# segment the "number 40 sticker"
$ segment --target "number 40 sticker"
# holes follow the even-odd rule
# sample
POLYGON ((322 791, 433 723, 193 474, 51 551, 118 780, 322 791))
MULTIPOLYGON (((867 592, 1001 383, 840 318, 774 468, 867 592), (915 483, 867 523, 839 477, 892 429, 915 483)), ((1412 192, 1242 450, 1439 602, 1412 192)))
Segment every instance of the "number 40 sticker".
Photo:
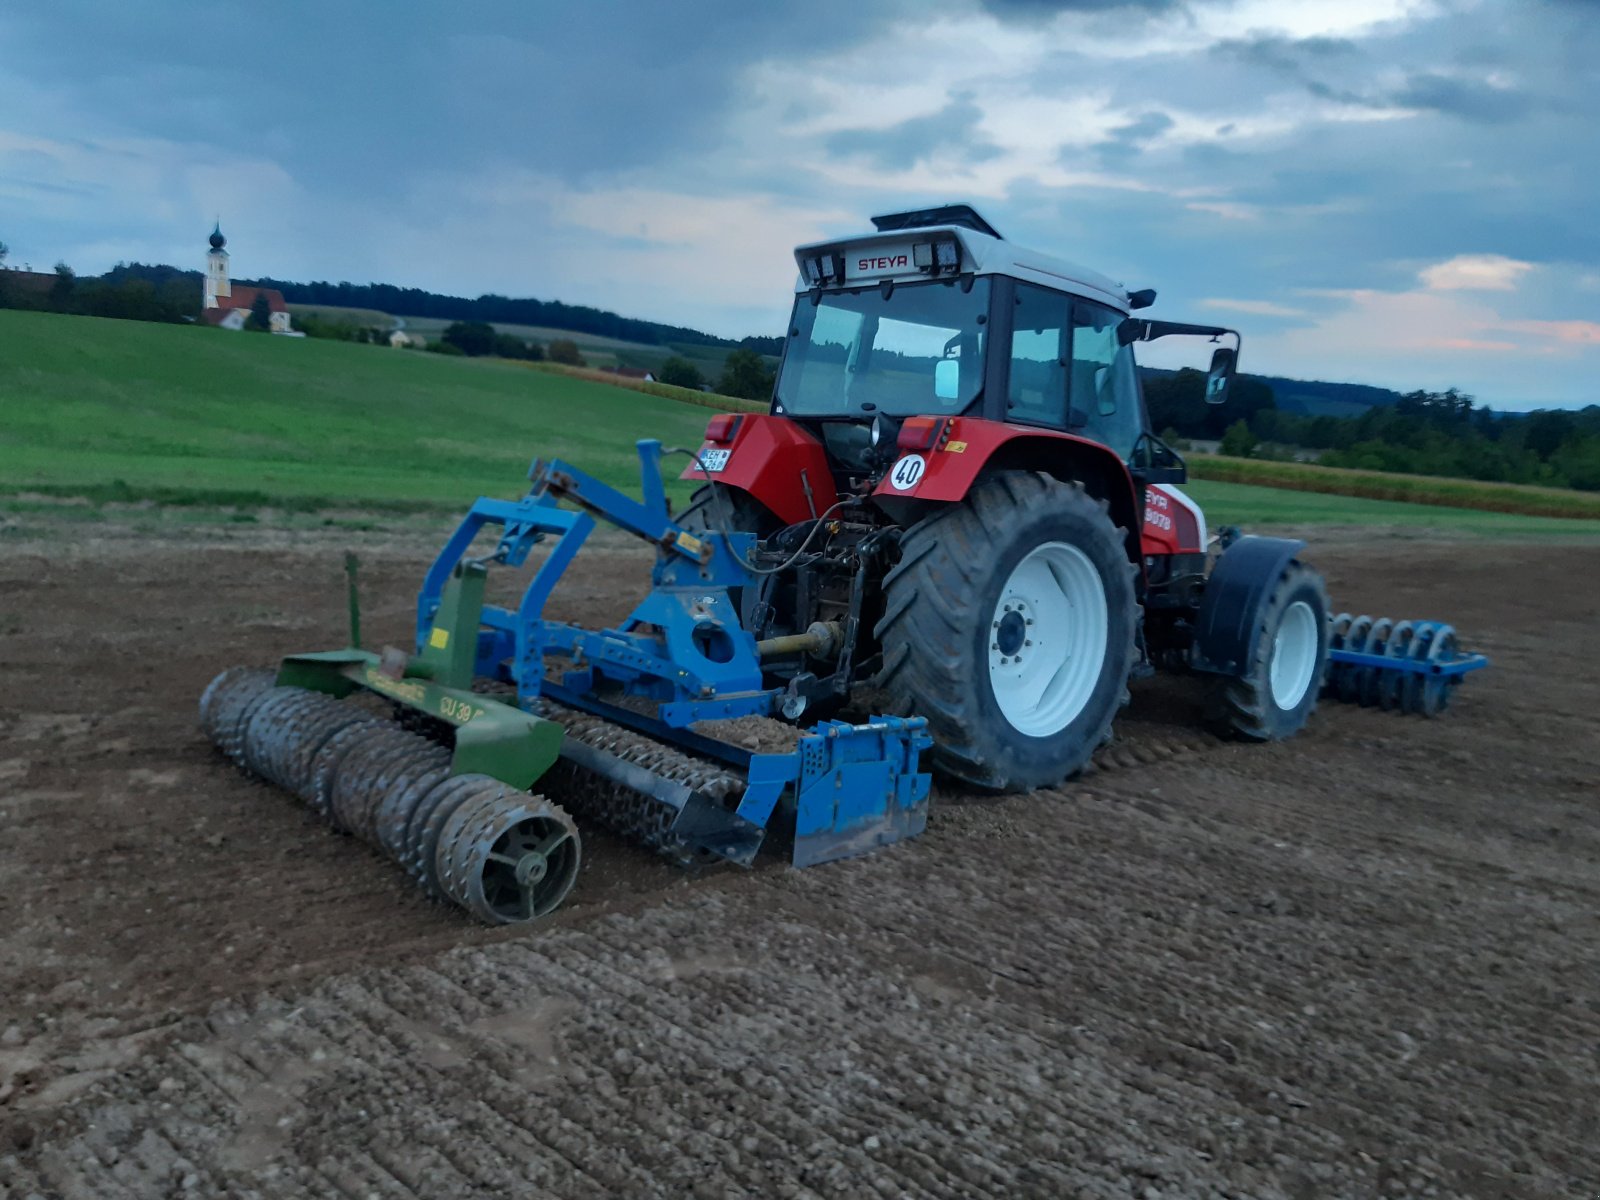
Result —
POLYGON ((926 464, 924 458, 918 454, 910 454, 898 459, 890 475, 891 485, 897 490, 905 491, 914 488, 923 476, 926 464))

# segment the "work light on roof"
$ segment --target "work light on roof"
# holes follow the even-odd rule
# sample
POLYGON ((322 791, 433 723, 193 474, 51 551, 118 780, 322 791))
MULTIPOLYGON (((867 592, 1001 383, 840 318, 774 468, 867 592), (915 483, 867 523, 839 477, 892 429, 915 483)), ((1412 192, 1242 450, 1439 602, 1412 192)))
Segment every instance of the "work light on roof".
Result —
POLYGON ((912 249, 913 264, 917 269, 934 274, 957 271, 960 264, 960 244, 953 238, 943 238, 934 240, 914 243, 912 249))
POLYGON ((803 261, 803 267, 807 282, 812 287, 820 287, 832 282, 842 282, 844 278, 844 260, 843 255, 829 251, 806 257, 803 261))

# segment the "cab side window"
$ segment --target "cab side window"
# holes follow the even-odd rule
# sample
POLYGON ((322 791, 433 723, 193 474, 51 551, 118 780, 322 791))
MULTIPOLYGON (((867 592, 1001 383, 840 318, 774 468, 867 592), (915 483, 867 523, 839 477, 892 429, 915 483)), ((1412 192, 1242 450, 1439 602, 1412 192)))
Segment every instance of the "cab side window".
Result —
POLYGON ((1015 302, 1007 403, 1007 419, 1064 427, 1066 422, 1067 377, 1070 301, 1066 295, 1019 282, 1015 286, 1015 302))
POLYGON ((1081 425, 1080 432, 1112 448, 1125 459, 1130 455, 1144 425, 1132 347, 1119 345, 1116 331, 1122 316, 1110 309, 1080 300, 1072 308, 1071 367, 1071 413, 1073 425, 1081 425))

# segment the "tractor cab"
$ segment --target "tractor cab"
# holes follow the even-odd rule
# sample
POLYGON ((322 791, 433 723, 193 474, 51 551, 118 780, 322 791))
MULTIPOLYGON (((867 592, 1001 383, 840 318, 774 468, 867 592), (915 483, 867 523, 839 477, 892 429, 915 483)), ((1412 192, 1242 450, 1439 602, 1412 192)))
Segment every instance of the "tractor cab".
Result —
POLYGON ((1150 431, 1134 353, 1135 342, 1174 333, 1234 338, 1233 350, 1218 353, 1207 399, 1225 399, 1238 343, 1234 330, 1135 319, 1129 314, 1154 302, 1154 291, 1133 292, 1094 271, 1010 244, 969 206, 955 205, 872 218, 877 232, 857 238, 802 246, 794 252, 800 276, 772 413, 816 427, 831 457, 847 471, 893 460, 897 432, 912 417, 973 418, 1066 434, 1110 448, 1125 465, 1158 482, 1182 482, 1183 462, 1150 431))

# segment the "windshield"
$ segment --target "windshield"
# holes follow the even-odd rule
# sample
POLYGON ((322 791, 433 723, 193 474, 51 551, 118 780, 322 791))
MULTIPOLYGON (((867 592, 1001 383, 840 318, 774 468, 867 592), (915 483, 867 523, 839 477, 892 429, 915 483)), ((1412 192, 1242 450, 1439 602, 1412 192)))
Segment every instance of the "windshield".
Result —
POLYGON ((853 415, 874 411, 899 416, 960 412, 971 403, 981 387, 990 281, 980 277, 964 290, 957 280, 899 284, 886 299, 880 286, 826 293, 814 305, 810 295, 798 296, 777 388, 777 399, 787 413, 812 416, 853 415))

